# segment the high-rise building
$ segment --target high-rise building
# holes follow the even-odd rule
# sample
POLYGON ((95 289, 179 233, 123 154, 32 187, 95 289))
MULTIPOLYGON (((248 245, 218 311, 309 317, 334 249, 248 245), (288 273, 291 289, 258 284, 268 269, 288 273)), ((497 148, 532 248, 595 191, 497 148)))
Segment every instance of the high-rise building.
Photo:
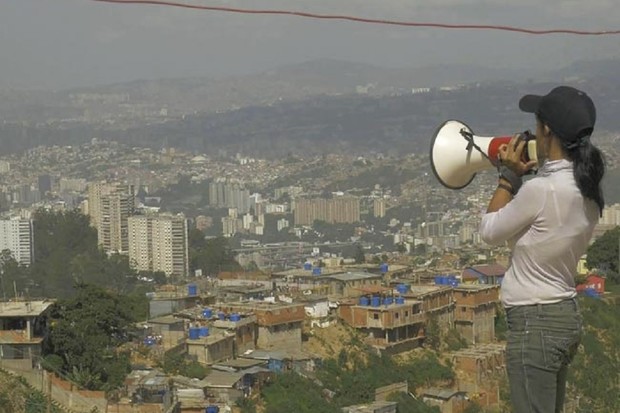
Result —
POLYGON ((218 208, 226 206, 224 194, 225 190, 225 182, 219 180, 215 180, 217 181, 210 182, 208 187, 209 189, 209 205, 214 207, 218 207, 218 208))
POLYGON ((175 216, 169 215, 147 215, 143 216, 133 216, 128 219, 128 241, 129 259, 132 267, 140 271, 162 271, 168 276, 187 276, 189 269, 188 246, 188 226, 187 219, 180 215, 175 216))
POLYGON ((153 271, 161 271, 168 275, 187 276, 189 269, 188 238, 188 227, 187 220, 182 216, 162 216, 152 221, 152 231, 153 267, 153 271))
POLYGON ((222 234, 227 237, 233 236, 242 227, 242 223, 240 218, 228 216, 221 218, 222 226, 222 234))
POLYGON ((599 220, 599 224, 604 225, 616 226, 620 225, 620 204, 615 204, 611 205, 607 205, 603 210, 601 218, 599 220))
POLYGON ((135 195, 131 186, 121 184, 91 183, 89 186, 89 198, 88 207, 91 223, 98 231, 98 244, 107 252, 113 252, 126 253, 128 250, 128 221, 129 216, 133 215, 135 206, 135 195))
POLYGON ((242 184, 236 183, 230 183, 220 180, 209 183, 209 205, 214 207, 223 208, 221 207, 236 208, 240 214, 244 214, 250 211, 251 203, 249 190, 245 189, 242 184))
POLYGON ((295 225, 312 225, 316 219, 330 223, 354 223, 360 221, 360 200, 356 197, 343 197, 328 199, 321 198, 309 199, 297 199, 294 214, 295 225))
POLYGON ((381 218, 385 217, 386 213, 386 202, 384 198, 375 198, 373 201, 373 214, 375 218, 381 218))
POLYGON ((34 258, 33 251, 33 221, 28 219, 13 218, 9 219, 0 220, 0 251, 9 250, 14 259, 19 263, 23 265, 28 266, 32 264, 34 258))
POLYGON ((135 215, 128 218, 128 253, 130 265, 135 269, 139 271, 153 271, 152 242, 152 218, 144 215, 135 215))

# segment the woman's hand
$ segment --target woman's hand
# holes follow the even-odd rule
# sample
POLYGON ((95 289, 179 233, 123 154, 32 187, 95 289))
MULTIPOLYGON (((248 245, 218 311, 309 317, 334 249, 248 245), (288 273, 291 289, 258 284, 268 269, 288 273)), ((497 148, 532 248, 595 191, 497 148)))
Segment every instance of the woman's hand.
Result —
POLYGON ((499 148, 498 154, 501 164, 504 165, 514 172, 517 176, 522 176, 537 165, 537 161, 533 160, 526 162, 524 162, 522 157, 525 146, 528 143, 520 137, 520 134, 515 134, 508 144, 501 145, 499 148))

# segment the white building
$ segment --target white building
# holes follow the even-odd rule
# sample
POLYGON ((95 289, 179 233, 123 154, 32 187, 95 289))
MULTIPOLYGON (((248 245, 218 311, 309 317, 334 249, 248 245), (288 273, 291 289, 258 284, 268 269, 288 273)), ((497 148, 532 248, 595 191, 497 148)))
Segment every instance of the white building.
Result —
POLYGON ((34 258, 33 253, 33 220, 13 218, 11 219, 0 220, 0 251, 9 250, 14 259, 21 264, 28 266, 32 264, 34 258))
POLYGON ((607 225, 616 226, 620 225, 620 204, 607 205, 603 210, 602 216, 599 221, 599 224, 603 225, 607 225))
POLYGON ((129 235, 129 259, 132 267, 140 271, 162 271, 168 276, 187 276, 189 269, 188 244, 188 223, 184 216, 180 215, 175 216, 169 215, 146 215, 142 216, 133 216, 128 219, 129 235))

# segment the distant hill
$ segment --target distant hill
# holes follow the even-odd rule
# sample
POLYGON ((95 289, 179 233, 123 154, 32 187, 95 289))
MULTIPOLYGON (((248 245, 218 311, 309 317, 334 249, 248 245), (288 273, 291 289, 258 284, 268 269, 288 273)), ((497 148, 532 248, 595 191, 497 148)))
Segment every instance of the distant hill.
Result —
MULTIPOLYGON (((7 121, 0 124, 0 153, 20 151, 37 145, 78 144, 94 137, 117 140, 136 146, 154 147, 173 146, 201 153, 238 152, 267 157, 281 156, 289 153, 308 154, 339 153, 427 153, 430 138, 438 125, 448 119, 460 119, 469 124, 477 134, 511 134, 534 126, 532 118, 518 111, 517 101, 521 94, 547 91, 554 84, 519 80, 472 83, 459 87, 430 87, 427 93, 411 94, 411 86, 428 85, 416 80, 423 77, 425 71, 419 70, 415 76, 403 69, 380 69, 372 66, 329 60, 320 60, 298 65, 287 66, 259 75, 218 80, 196 79, 141 81, 103 87, 46 93, 39 96, 33 92, 13 92, 4 99, 0 95, 0 116, 10 113, 21 118, 22 112, 15 106, 21 104, 27 121, 7 121), (376 84, 367 93, 356 93, 356 86, 376 84), (160 114, 161 107, 172 113, 160 114), (215 109, 228 106, 227 110, 215 109)), ((620 67, 620 60, 580 63, 558 71, 557 76, 566 76, 570 83, 589 90, 598 104, 598 130, 620 131, 620 82, 614 80, 614 67, 620 67)), ((462 78, 474 74, 460 67, 443 71, 446 78, 458 79, 450 71, 459 69, 462 78)), ((435 82, 442 77, 441 71, 436 69, 435 82)))
POLYGON ((320 95, 339 95, 361 92, 375 96, 407 92, 415 88, 434 87, 486 81, 525 79, 529 73, 519 71, 469 65, 393 69, 330 59, 320 59, 293 65, 284 66, 258 74, 231 77, 142 80, 103 86, 73 89, 53 92, 0 91, 0 119, 23 120, 41 122, 50 119, 75 118, 87 116, 95 120, 119 116, 127 113, 132 105, 142 105, 155 112, 164 109, 172 116, 200 112, 218 112, 237 109, 248 106, 268 105, 283 101, 298 100, 320 95), (102 95, 99 100, 92 95, 102 95))

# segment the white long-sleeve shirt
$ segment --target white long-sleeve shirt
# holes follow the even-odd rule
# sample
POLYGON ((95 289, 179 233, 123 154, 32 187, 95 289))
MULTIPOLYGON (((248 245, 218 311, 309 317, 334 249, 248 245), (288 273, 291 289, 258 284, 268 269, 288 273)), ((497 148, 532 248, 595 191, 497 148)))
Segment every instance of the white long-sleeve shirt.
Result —
POLYGON ((583 197, 575 182, 572 162, 565 160, 548 161, 540 168, 536 177, 524 183, 515 198, 498 211, 483 215, 480 230, 482 239, 489 244, 498 245, 507 241, 512 250, 511 264, 507 270, 501 287, 502 303, 507 307, 525 305, 554 303, 576 295, 574 278, 578 261, 586 250, 599 217, 599 209, 594 201, 583 197))

